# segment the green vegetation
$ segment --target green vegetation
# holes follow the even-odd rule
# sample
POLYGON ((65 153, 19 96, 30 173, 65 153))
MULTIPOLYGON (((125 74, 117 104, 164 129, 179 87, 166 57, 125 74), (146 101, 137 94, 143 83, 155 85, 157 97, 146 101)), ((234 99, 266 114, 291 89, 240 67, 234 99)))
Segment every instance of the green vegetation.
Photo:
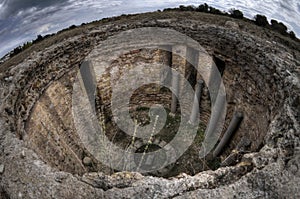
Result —
POLYGON ((271 28, 282 34, 286 34, 288 29, 287 28, 284 24, 273 19, 271 21, 271 28))
POLYGON ((10 56, 13 56, 17 54, 30 47, 33 43, 34 42, 27 42, 25 43, 21 46, 16 47, 10 54, 12 55, 10 56))
POLYGON ((202 124, 200 124, 198 129, 196 137, 195 136, 194 142, 196 145, 201 146, 201 145, 205 138, 205 126, 202 124))
POLYGON ((196 10, 196 11, 201 12, 208 12, 209 8, 209 6, 205 3, 206 4, 199 5, 197 9, 196 10))
MULTIPOLYGON (((49 34, 44 36, 40 35, 37 35, 37 38, 31 41, 27 42, 22 45, 17 47, 9 53, 10 57, 12 57, 16 55, 25 50, 34 44, 38 43, 51 36, 56 35, 54 34, 49 34)), ((58 32, 58 33, 69 30, 73 29, 77 27, 76 25, 71 25, 70 27, 58 32)))
POLYGON ((256 15, 255 18, 254 16, 255 22, 256 25, 265 27, 270 24, 268 22, 268 21, 266 16, 262 15, 258 15, 260 14, 256 15))
POLYGON ((149 111, 150 109, 150 108, 142 106, 140 106, 136 108, 136 111, 139 111, 137 112, 142 111, 149 111))
POLYGON ((191 11, 202 12, 214 14, 223 15, 228 15, 228 13, 224 12, 223 12, 220 10, 213 7, 209 6, 205 3, 206 4, 199 5, 198 7, 194 6, 185 6, 181 5, 177 8, 167 8, 162 11, 173 11, 171 10, 180 11, 191 11))
POLYGON ((38 35, 36 39, 25 43, 22 45, 17 47, 13 50, 10 53, 10 57, 14 56, 18 54, 28 48, 34 44, 39 42, 43 40, 44 38, 43 36, 39 35, 38 35))
POLYGON ((242 12, 242 11, 234 9, 232 9, 228 12, 230 12, 230 16, 234 18, 241 19, 245 18, 244 17, 243 13, 242 12))
POLYGON ((284 24, 273 19, 271 20, 271 24, 269 24, 269 23, 266 16, 262 15, 257 15, 254 17, 255 23, 256 25, 260 26, 265 27, 272 30, 277 32, 283 35, 288 36, 293 39, 296 39, 296 36, 294 32, 292 31, 288 31, 288 29, 285 24, 284 24))
POLYGON ((291 38, 293 39, 297 39, 297 38, 294 32, 293 31, 289 31, 288 33, 291 38))
MULTIPOLYGON (((230 9, 229 12, 219 10, 219 9, 212 7, 205 3, 198 6, 199 7, 193 6, 185 6, 181 5, 176 8, 167 8, 163 10, 164 12, 169 11, 181 11, 200 12, 213 14, 227 16, 234 18, 240 19, 244 19, 244 15, 242 11, 235 9, 230 9)), ((264 27, 276 32, 280 33, 282 35, 287 36, 294 40, 299 41, 294 32, 292 31, 288 31, 288 28, 284 24, 273 19, 271 20, 271 24, 269 24, 267 17, 263 15, 257 14, 253 20, 245 19, 247 20, 254 23, 258 26, 264 27)), ((18 54, 28 48, 34 44, 39 42, 51 36, 56 34, 50 34, 44 36, 38 35, 36 39, 32 41, 24 43, 24 44, 16 48, 6 55, 7 56, 12 57, 18 54)), ((137 14, 132 15, 123 15, 115 17, 105 18, 99 20, 103 22, 108 22, 118 20, 125 16, 133 16, 137 14)), ((57 34, 73 29, 77 27, 76 25, 71 25, 71 26, 56 33, 57 34)), ((100 22, 98 21, 94 21, 90 23, 100 22)), ((84 22, 80 25, 86 25, 84 22)), ((158 12, 162 12, 159 9, 158 12)))
MULTIPOLYGON (((169 8, 162 10, 165 11, 188 11, 201 12, 227 16, 238 19, 245 19, 242 11, 235 9, 230 9, 229 12, 224 12, 210 6, 209 7, 206 3, 198 6, 199 7, 193 6, 185 6, 181 5, 177 8, 169 8)), ((277 21, 273 19, 271 20, 271 24, 269 24, 267 17, 259 14, 254 17, 254 20, 250 20, 250 21, 259 26, 268 28, 269 29, 279 33, 285 36, 289 36, 291 39, 298 40, 294 32, 292 31, 288 31, 288 28, 281 22, 277 22, 277 21)))

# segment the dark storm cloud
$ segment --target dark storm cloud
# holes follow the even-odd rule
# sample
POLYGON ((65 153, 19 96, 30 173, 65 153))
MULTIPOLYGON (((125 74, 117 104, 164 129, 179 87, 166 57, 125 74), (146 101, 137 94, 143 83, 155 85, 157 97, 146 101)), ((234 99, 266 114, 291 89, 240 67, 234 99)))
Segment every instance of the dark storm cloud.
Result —
POLYGON ((1 0, 0 3, 0 5, 3 5, 0 8, 0 18, 3 19, 14 16, 21 12, 26 10, 30 10, 32 8, 42 9, 47 7, 55 5, 56 6, 62 5, 68 1, 66 0, 41 0, 43 1, 37 0, 1 0))
POLYGON ((51 19, 51 16, 55 16, 55 13, 60 11, 63 6, 64 1, 52 0, 48 1, 18 0, 0 1, 0 47, 1 45, 0 53, 0 57, 10 50, 27 41, 29 41, 35 38, 37 34, 45 34, 54 30, 55 25, 50 23, 55 23, 55 19, 51 19))
POLYGON ((246 16, 252 18, 256 14, 263 14, 271 18, 282 21, 295 31, 297 35, 300 35, 300 25, 298 19, 300 15, 300 5, 297 0, 270 0, 266 2, 265 0, 211 0, 0 0, 0 57, 16 47, 27 41, 35 39, 37 35, 44 35, 56 32, 61 29, 66 28, 74 24, 76 25, 100 19, 105 17, 109 17, 123 14, 136 13, 151 11, 168 7, 174 7, 182 4, 187 5, 198 5, 206 2, 210 5, 218 8, 222 10, 227 10, 230 8, 236 8, 242 10, 246 16))
POLYGON ((0 0, 0 58, 9 51, 22 44, 28 41, 35 39, 37 35, 44 35, 56 32, 73 24, 79 25, 84 22, 88 22, 111 15, 113 9, 117 8, 121 1, 113 0, 103 0, 99 1, 93 0, 81 0, 83 1, 71 0, 60 1, 56 0, 46 1, 18 0, 6 1, 0 0), (103 13, 103 9, 108 10, 108 13, 103 13))

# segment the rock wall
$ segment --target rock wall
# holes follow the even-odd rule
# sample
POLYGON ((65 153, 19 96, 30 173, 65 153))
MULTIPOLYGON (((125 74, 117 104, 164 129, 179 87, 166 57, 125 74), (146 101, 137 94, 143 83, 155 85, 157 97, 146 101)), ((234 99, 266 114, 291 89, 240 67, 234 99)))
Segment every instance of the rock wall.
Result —
MULTIPOLYGON (((177 18, 168 18, 167 12, 162 19, 136 18, 120 23, 116 22, 101 26, 94 25, 88 30, 73 37, 49 47, 40 52, 34 52, 22 62, 1 73, 0 77, 0 117, 0 163, 1 197, 20 198, 92 198, 97 197, 118 198, 122 197, 129 198, 196 198, 200 196, 206 198, 232 198, 236 197, 255 198, 261 197, 276 198, 300 197, 298 190, 300 177, 299 166, 299 95, 300 91, 299 74, 299 51, 291 49, 273 41, 272 37, 268 40, 252 35, 251 31, 243 31, 186 19, 184 15, 178 14, 177 18), (64 130, 64 125, 71 125, 69 108, 60 108, 60 105, 68 103, 68 89, 63 89, 60 78, 67 74, 71 74, 78 69, 84 59, 102 40, 123 30, 132 29, 138 27, 167 27, 186 34, 197 41, 212 55, 216 55, 224 60, 226 66, 223 76, 228 96, 229 109, 227 115, 226 123, 228 124, 235 110, 242 110, 245 114, 245 120, 224 155, 228 154, 244 136, 252 141, 251 152, 244 155, 240 163, 236 166, 220 168, 215 171, 206 171, 193 176, 183 174, 175 178, 165 179, 131 173, 117 173, 110 176, 100 173, 87 173, 83 175, 73 175, 60 166, 61 161, 66 157, 85 157, 73 133, 68 137, 68 128, 64 130), (47 139, 56 144, 48 153, 52 155, 47 159, 39 154, 39 144, 47 139), (44 125, 56 128, 61 141, 57 141, 55 137, 47 137, 47 129, 44 125), (77 144, 68 151, 63 151, 58 144, 77 144), (60 93, 67 98, 57 100, 53 93, 60 93), (22 141, 27 136, 34 138, 37 134, 36 140, 22 141), (52 111, 44 104, 52 105, 56 111, 52 111), (45 120, 45 123, 35 123, 36 119, 45 120), (33 126, 35 130, 26 129, 26 125, 33 126), (52 119, 54 114, 62 119, 52 119), (57 161, 57 165, 45 164, 57 161), (71 151, 79 153, 74 156, 71 151)), ((86 173, 83 167, 75 167, 70 170, 80 173, 86 173)), ((81 164, 81 159, 74 164, 81 164)), ((74 160, 67 164, 73 165, 74 160)), ((206 90, 204 97, 208 96, 206 90)))

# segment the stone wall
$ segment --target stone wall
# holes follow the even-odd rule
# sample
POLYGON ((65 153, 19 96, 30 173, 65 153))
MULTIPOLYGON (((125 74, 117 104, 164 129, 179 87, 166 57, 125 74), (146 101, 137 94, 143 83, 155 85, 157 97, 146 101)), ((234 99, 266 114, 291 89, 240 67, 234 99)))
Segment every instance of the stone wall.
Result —
MULTIPOLYGON (((294 196, 299 198, 299 131, 300 127, 298 122, 300 85, 299 80, 299 52, 281 44, 254 36, 251 33, 204 23, 199 20, 194 21, 178 15, 177 19, 171 18, 166 20, 159 20, 140 17, 127 23, 115 23, 104 26, 93 26, 88 30, 72 38, 56 44, 40 52, 34 52, 21 63, 0 74, 0 112, 1 116, 0 121, 0 163, 1 167, 0 174, 1 186, 0 193, 11 198, 87 198, 102 197, 117 198, 121 197, 131 198, 135 197, 148 198, 158 197, 163 198, 173 197, 188 198, 202 196, 208 198, 227 198, 240 197, 255 198, 259 197, 280 198, 294 196), (47 125, 57 127, 56 123, 51 124, 51 117, 47 117, 48 111, 43 112, 43 105, 48 103, 45 96, 51 96, 57 87, 61 87, 58 80, 73 69, 78 68, 84 59, 97 44, 109 36, 124 30, 148 26, 155 27, 167 27, 189 35, 198 42, 212 55, 217 55, 225 61, 226 67, 223 76, 227 92, 229 109, 226 120, 227 125, 236 109, 245 113, 245 118, 239 130, 233 139, 228 150, 224 154, 229 154, 235 147, 242 137, 247 137, 252 141, 251 152, 243 156, 241 163, 231 167, 221 168, 216 171, 207 171, 194 176, 183 175, 170 179, 164 179, 152 177, 146 177, 133 173, 121 173, 110 176, 99 173, 87 173, 83 177, 60 171, 53 165, 46 164, 49 160, 45 159, 38 153, 39 149, 33 146, 27 146, 33 143, 36 147, 43 139, 39 140, 42 136, 46 137, 46 130, 37 131, 43 128, 42 124, 35 123, 36 117, 48 121, 47 125), (26 143, 22 140, 31 133, 33 138, 38 133, 38 139, 26 143), (37 127, 35 131, 26 132, 25 124, 30 124, 37 127)), ((51 144, 56 143, 49 152, 61 159, 60 153, 64 153, 68 157, 74 157, 70 153, 59 148, 53 136, 51 144)), ((67 133, 62 133, 58 136, 67 143, 75 136, 66 137, 67 133)), ((55 108, 59 117, 63 117, 63 109, 55 108)), ((208 100, 208 94, 206 90, 204 95, 208 100)), ((67 117, 62 120, 69 124, 67 117)), ((73 151, 79 152, 74 145, 73 151)), ((58 103, 67 103, 60 99, 58 103)), ((58 132, 62 132, 63 128, 59 128, 58 132)))

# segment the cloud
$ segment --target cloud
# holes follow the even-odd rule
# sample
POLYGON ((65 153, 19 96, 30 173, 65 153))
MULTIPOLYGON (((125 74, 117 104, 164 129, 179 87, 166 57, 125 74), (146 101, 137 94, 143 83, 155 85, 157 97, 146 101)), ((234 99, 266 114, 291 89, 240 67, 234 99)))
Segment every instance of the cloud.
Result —
POLYGON ((49 0, 45 1, 27 0, 2 0, 0 9, 1 13, 0 17, 1 19, 5 19, 9 17, 13 17, 20 12, 24 11, 25 10, 30 9, 33 7, 40 9, 46 8, 52 5, 62 5, 67 1, 65 0, 49 0))
POLYGON ((257 14, 261 14, 266 16, 270 19, 275 19, 284 23, 295 32, 300 37, 300 20, 298 20, 300 17, 300 13, 298 0, 243 0, 245 1, 238 0, 234 1, 226 0, 217 0, 219 1, 211 0, 207 0, 202 2, 207 2, 208 4, 223 10, 227 10, 233 8, 240 9, 247 17, 252 18, 257 14))
POLYGON ((87 22, 105 17, 109 13, 102 13, 106 8, 115 7, 121 4, 121 1, 112 0, 96 1, 92 0, 76 1, 58 1, 57 0, 47 1, 47 3, 36 4, 36 1, 32 1, 24 0, 22 1, 14 0, 9 1, 1 1, 0 4, 1 5, 0 9, 2 20, 0 17, 0 58, 9 51, 27 41, 35 39, 38 34, 44 35, 56 32, 73 24, 80 24, 84 22, 87 22), (18 4, 19 5, 14 5, 13 1, 18 4), (54 2, 50 6, 49 2, 54 2), (4 13, 11 13, 9 14, 2 14, 4 13), (101 16, 97 15, 101 13, 101 16))
POLYGON ((44 34, 48 32, 49 32, 49 31, 51 28, 52 24, 48 23, 50 24, 45 24, 41 26, 37 29, 37 33, 40 34, 44 34))
POLYGON ((197 5, 206 3, 219 9, 227 11, 231 8, 241 9, 246 16, 251 18, 257 14, 261 14, 266 15, 269 19, 273 18, 282 21, 292 27, 296 34, 300 35, 300 23, 298 19, 300 18, 300 4, 295 0, 290 0, 286 1, 280 0, 216 0, 130 0, 84 0, 80 1, 76 0, 49 0, 45 1, 29 0, 0 0, 0 57, 13 48, 29 40, 35 39, 38 34, 43 35, 56 32, 73 24, 77 25, 103 18, 123 14, 136 13, 156 10, 168 7, 173 7, 181 5, 197 5))

